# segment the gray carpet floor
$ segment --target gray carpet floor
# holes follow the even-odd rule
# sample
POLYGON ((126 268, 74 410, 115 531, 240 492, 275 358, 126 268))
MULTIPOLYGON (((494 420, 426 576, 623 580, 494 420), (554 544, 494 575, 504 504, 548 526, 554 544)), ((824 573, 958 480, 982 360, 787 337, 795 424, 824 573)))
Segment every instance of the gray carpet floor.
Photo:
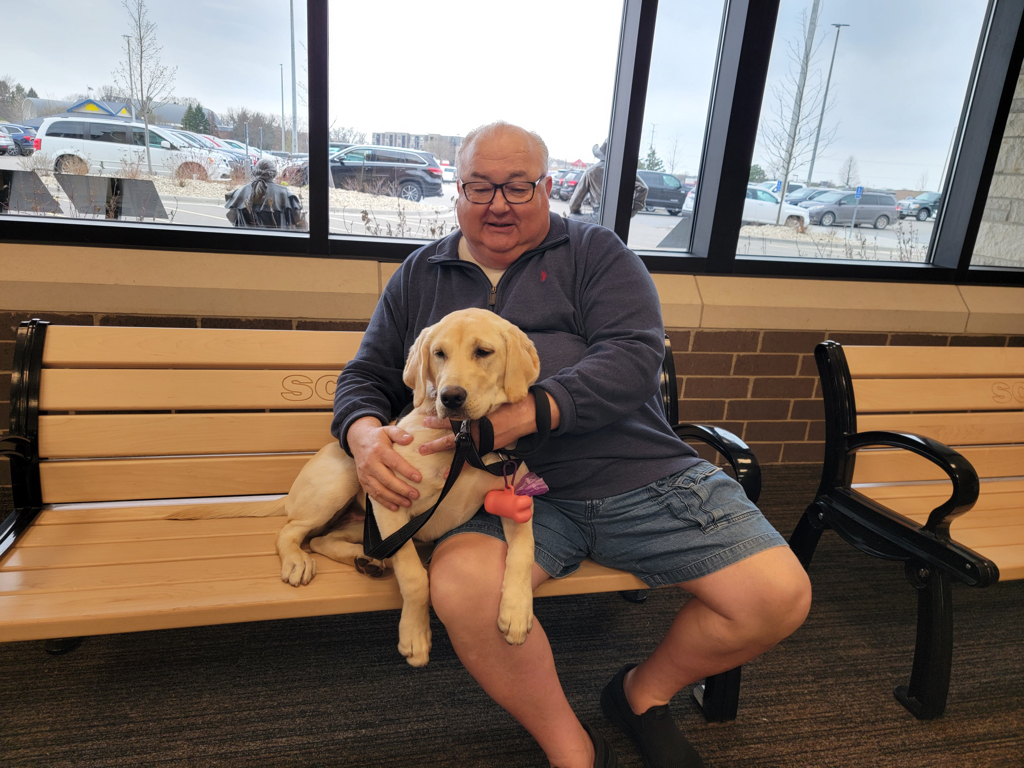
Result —
MULTIPOLYGON (((397 612, 390 612, 94 637, 62 657, 47 656, 38 642, 0 644, 0 766, 454 766, 545 766, 546 760, 526 732, 480 691, 456 659, 442 627, 435 620, 433 657, 426 669, 410 669, 396 652, 397 612)), ((711 766, 785 766, 1024 767, 1024 582, 1002 584, 983 590, 954 587, 956 622, 953 676, 946 716, 933 722, 918 722, 893 699, 892 688, 908 678, 914 642, 915 598, 898 564, 872 560, 826 532, 810 570, 816 596, 809 620, 791 638, 744 668, 739 718, 729 724, 707 724, 684 693, 672 703, 676 717, 711 766)), ((539 599, 534 610, 551 638, 565 691, 578 713, 607 736, 627 768, 642 764, 631 742, 602 717, 597 703, 601 687, 623 662, 641 660, 655 645, 685 597, 675 590, 658 590, 639 606, 612 595, 539 599)), ((818 476, 803 468, 766 467, 762 508, 786 537, 813 494, 818 476)))

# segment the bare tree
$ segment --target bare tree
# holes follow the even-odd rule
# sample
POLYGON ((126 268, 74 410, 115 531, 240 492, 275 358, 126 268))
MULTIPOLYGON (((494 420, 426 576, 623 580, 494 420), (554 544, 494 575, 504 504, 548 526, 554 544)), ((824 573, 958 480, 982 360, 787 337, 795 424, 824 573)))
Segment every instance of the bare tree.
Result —
POLYGON ((857 162, 854 156, 850 155, 843 163, 839 171, 840 181, 840 185, 846 188, 851 188, 859 184, 859 174, 857 162))
POLYGON ((331 127, 329 134, 329 140, 334 143, 361 144, 366 144, 366 133, 362 131, 358 131, 353 127, 346 127, 342 126, 337 128, 331 127))
MULTIPOLYGON (((809 162, 813 149, 819 114, 825 97, 825 84, 819 67, 815 66, 815 57, 825 38, 824 34, 815 42, 820 0, 814 0, 809 18, 805 13, 800 38, 788 41, 789 56, 792 64, 785 78, 771 89, 771 105, 759 128, 759 142, 761 146, 761 163, 770 176, 782 180, 784 196, 789 177, 809 162)), ((823 130, 818 143, 819 154, 834 141, 838 126, 823 130)), ((830 103, 825 105, 825 112, 832 111, 830 103)))
POLYGON ((670 174, 675 174, 679 161, 679 146, 680 136, 678 131, 674 136, 669 148, 665 161, 667 165, 667 169, 670 174))
POLYGON ((137 115, 141 115, 145 125, 145 140, 148 171, 152 175, 152 165, 149 144, 149 119, 154 109, 167 103, 171 97, 177 67, 169 68, 163 65, 160 58, 162 47, 157 42, 155 24, 149 20, 145 0, 122 0, 122 4, 130 18, 128 34, 123 34, 125 59, 113 73, 115 84, 125 96, 137 115))
POLYGON ((919 177, 917 181, 917 185, 918 189, 923 190, 928 190, 928 172, 924 171, 919 177))

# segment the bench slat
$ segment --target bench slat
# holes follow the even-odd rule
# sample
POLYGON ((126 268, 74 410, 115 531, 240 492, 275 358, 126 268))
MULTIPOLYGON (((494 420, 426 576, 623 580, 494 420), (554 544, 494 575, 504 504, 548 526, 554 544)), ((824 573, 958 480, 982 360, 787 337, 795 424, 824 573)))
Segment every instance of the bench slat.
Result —
POLYGON ((1024 348, 976 347, 905 347, 847 346, 843 347, 852 378, 945 378, 951 375, 969 377, 1002 377, 1019 378, 1024 377, 1024 348))
POLYGON ((919 434, 930 437, 950 446, 1019 443, 1024 443, 1024 412, 999 412, 985 413, 974 412, 970 413, 920 414, 864 414, 857 417, 857 431, 884 430, 919 434))
MULTIPOLYGON (((195 505, 190 501, 183 504, 170 504, 147 502, 136 504, 127 503, 110 506, 91 504, 84 506, 77 505, 54 508, 44 508, 33 522, 32 528, 53 525, 80 524, 99 522, 111 522, 153 520, 162 520, 175 511, 195 505)), ((255 500, 260 501, 272 499, 273 494, 255 500)), ((239 498, 233 502, 241 502, 253 499, 239 498)), ((205 499, 196 503, 204 503, 205 499)), ((284 494, 275 494, 279 497, 284 494)))
POLYGON ((949 412, 972 410, 1004 411, 1021 410, 1024 406, 1024 378, 963 378, 925 379, 864 379, 857 381, 855 396, 858 413, 893 413, 930 411, 949 412))
POLYGON ((44 503, 49 504, 122 500, 165 499, 188 497, 287 493, 302 467, 310 459, 311 453, 259 456, 203 457, 70 461, 49 461, 40 463, 40 476, 44 503))
POLYGON ((291 409, 332 408, 338 370, 147 370, 113 369, 44 369, 41 373, 40 409, 44 411, 137 411, 156 410, 291 409))
POLYGON ((318 450, 333 439, 330 433, 332 412, 311 412, 171 414, 44 415, 39 418, 39 456, 46 458, 69 458, 281 452, 318 450))
POLYGON ((363 336, 362 332, 142 328, 51 326, 47 332, 43 361, 44 367, 99 368, 124 368, 141 367, 164 368, 338 368, 354 357, 363 336))
POLYGON ((76 524, 33 526, 19 539, 19 547, 91 546, 96 544, 141 542, 146 541, 193 540, 203 538, 259 534, 276 536, 285 523, 287 518, 283 517, 197 520, 152 520, 109 522, 88 522, 76 524))
MULTIPOLYGON (((949 497, 951 486, 948 481, 925 485, 896 484, 892 485, 864 487, 854 484, 854 489, 875 499, 884 500, 889 499, 940 496, 944 499, 949 497)), ((1003 494, 1019 494, 1024 493, 1024 480, 982 480, 979 504, 984 500, 1003 494)))
POLYGON ((1024 545, 1013 545, 988 547, 982 553, 999 566, 999 580, 1003 582, 1024 578, 1024 545))
MULTIPOLYGON (((953 535, 960 529, 1005 525, 1024 521, 1024 493, 1010 494, 990 494, 983 492, 975 506, 965 514, 956 518, 952 525, 953 535)), ((948 499, 951 487, 947 485, 944 493, 901 498, 880 496, 872 492, 876 489, 856 489, 862 494, 903 515, 911 518, 923 524, 932 510, 948 499)))
MULTIPOLYGON (((298 617, 400 608, 402 600, 393 575, 373 580, 347 566, 334 563, 318 556, 318 574, 310 584, 296 589, 280 581, 277 555, 259 555, 202 561, 195 570, 178 561, 150 567, 132 566, 141 570, 141 579, 134 580, 134 570, 123 570, 124 565, 67 569, 78 587, 68 591, 47 592, 53 584, 40 572, 0 573, 0 641, 18 641, 298 617), (206 567, 222 576, 190 581, 206 567), (26 591, 17 588, 19 583, 37 587, 26 591)), ((537 597, 646 588, 633 576, 585 560, 576 574, 561 580, 548 580, 535 592, 537 597)))
MULTIPOLYGON (((861 450, 857 455, 854 476, 854 483, 903 482, 946 479, 947 475, 935 464, 908 451, 900 450, 861 450)), ((980 477, 989 478, 1018 476, 1024 473, 1024 445, 986 447, 966 447, 959 451, 974 467, 980 477)))

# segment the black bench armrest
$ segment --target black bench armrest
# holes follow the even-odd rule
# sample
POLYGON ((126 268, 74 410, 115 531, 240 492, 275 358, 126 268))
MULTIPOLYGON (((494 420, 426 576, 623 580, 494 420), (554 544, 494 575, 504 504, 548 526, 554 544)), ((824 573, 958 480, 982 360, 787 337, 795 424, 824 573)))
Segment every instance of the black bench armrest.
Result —
POLYGON ((737 481, 740 483, 751 502, 756 503, 761 492, 761 471, 756 457, 747 445, 733 433, 719 427, 697 424, 681 424, 672 426, 676 434, 685 441, 698 440, 711 446, 729 462, 735 472, 737 481))
POLYGON ((884 431, 869 431, 845 436, 845 452, 850 454, 867 447, 886 446, 908 450, 934 463, 947 474, 953 485, 953 492, 949 500, 933 510, 924 526, 924 530, 949 541, 949 526, 953 519, 970 510, 977 501, 980 490, 979 478, 974 468, 967 459, 953 449, 933 439, 915 434, 884 431))

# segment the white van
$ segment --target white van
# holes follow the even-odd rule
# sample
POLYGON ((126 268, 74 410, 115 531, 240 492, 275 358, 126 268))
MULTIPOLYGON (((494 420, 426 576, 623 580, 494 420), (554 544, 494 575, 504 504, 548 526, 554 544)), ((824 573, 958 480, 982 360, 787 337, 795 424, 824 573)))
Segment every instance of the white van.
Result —
MULTIPOLYGON (((85 163, 88 167, 88 173, 115 176, 133 167, 146 173, 145 126, 141 122, 117 118, 102 118, 85 115, 68 115, 45 118, 37 133, 34 150, 52 156, 56 173, 69 172, 76 164, 85 163)), ((154 175, 204 179, 231 178, 231 169, 223 156, 188 145, 168 129, 150 125, 149 130, 149 145, 154 175)))

